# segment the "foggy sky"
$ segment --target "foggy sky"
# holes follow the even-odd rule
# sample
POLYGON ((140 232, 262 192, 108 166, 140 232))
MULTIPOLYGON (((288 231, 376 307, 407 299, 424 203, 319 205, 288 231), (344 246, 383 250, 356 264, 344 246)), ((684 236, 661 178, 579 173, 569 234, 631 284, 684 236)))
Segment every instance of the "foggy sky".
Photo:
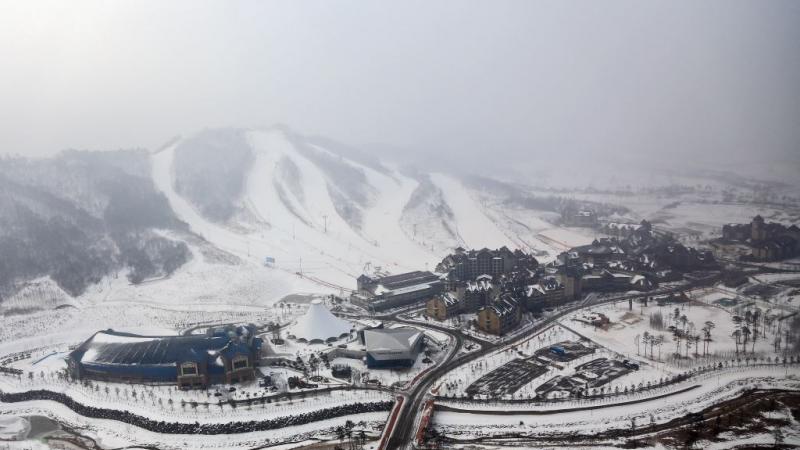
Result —
POLYGON ((754 154, 778 161, 800 155, 800 1, 539 2, 533 1, 288 1, 284 2, 36 1, 0 1, 0 152, 42 156, 67 148, 107 149, 157 146, 173 136, 219 126, 253 127, 284 123, 303 133, 324 135, 352 145, 419 156, 431 152, 462 155, 471 160, 513 158, 546 162, 566 158, 580 162, 584 157, 708 161, 721 156, 730 161, 751 159, 754 154))

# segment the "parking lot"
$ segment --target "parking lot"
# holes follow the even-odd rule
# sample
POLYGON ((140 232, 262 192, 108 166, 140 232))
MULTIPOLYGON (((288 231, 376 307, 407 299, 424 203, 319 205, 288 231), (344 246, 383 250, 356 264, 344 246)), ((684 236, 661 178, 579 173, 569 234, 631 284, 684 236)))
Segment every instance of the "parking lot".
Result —
POLYGON ((479 378, 466 389, 466 393, 471 396, 480 395, 485 395, 494 397, 513 394, 526 384, 545 373, 547 369, 545 366, 529 360, 519 359, 515 359, 479 378))
POLYGON ((635 366, 627 364, 617 360, 610 360, 606 358, 599 358, 580 365, 576 367, 575 373, 575 377, 586 380, 587 387, 593 388, 602 386, 633 371, 635 366))
POLYGON ((546 361, 548 360, 563 363, 572 361, 581 357, 594 353, 596 349, 577 341, 563 341, 538 350, 534 354, 534 358, 546 361))
POLYGON ((586 386, 585 380, 567 376, 557 375, 535 389, 538 396, 546 396, 552 392, 564 391, 571 392, 582 391, 586 386))
POLYGON ((634 371, 638 366, 634 363, 627 363, 622 361, 605 358, 598 358, 580 365, 575 368, 575 373, 569 376, 559 375, 552 378, 538 387, 536 390, 537 395, 546 397, 549 393, 562 391, 575 393, 586 389, 599 387, 607 384, 616 379, 634 371))

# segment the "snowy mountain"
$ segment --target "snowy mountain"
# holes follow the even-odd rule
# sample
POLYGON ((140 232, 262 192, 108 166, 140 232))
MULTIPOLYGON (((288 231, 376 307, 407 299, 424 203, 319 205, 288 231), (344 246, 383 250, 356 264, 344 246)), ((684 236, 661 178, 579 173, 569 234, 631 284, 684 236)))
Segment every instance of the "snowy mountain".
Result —
MULTIPOLYGON (((530 208, 506 203, 507 192, 497 192, 465 183, 459 176, 397 167, 386 161, 377 161, 352 152, 345 156, 326 147, 328 143, 317 138, 307 138, 283 127, 260 130, 231 130, 208 132, 177 142, 152 156, 154 183, 165 195, 179 218, 210 243, 253 264, 263 264, 266 258, 275 259, 273 270, 301 276, 322 286, 346 289, 353 287, 355 277, 366 268, 395 272, 435 266, 445 253, 458 246, 473 247, 519 247, 553 255, 572 243, 553 244, 552 240, 536 236, 553 225, 540 219, 530 223, 530 208), (529 222, 523 229, 517 226, 515 220, 529 222), (191 156, 196 151, 203 164, 191 156), (212 187, 221 183, 220 190, 215 192, 212 187), (525 216, 509 221, 515 215, 525 216)), ((534 212, 554 215, 556 201, 549 212, 534 212)))
POLYGON ((471 248, 508 246, 529 251, 546 261, 567 248, 590 242, 597 233, 589 228, 561 228, 560 211, 567 205, 579 202, 618 220, 637 222, 645 217, 664 229, 693 230, 712 236, 725 221, 744 221, 756 213, 778 220, 793 221, 796 209, 781 206, 781 217, 767 208, 744 204, 762 191, 738 191, 735 204, 724 201, 734 189, 677 185, 640 192, 539 188, 534 178, 526 185, 499 181, 488 176, 425 171, 424 160, 414 167, 402 166, 324 138, 304 136, 283 126, 257 130, 228 129, 206 130, 187 138, 173 140, 159 151, 65 152, 55 158, 39 160, 7 159, 0 161, 0 308, 6 311, 56 307, 73 299, 90 302, 124 300, 177 304, 207 303, 253 305, 271 304, 286 295, 323 292, 346 294, 362 271, 397 272, 434 267, 455 246, 471 248))
POLYGON ((0 198, 5 213, 0 245, 10 257, 3 259, 2 304, 19 309, 38 304, 54 306, 65 295, 89 302, 136 298, 155 303, 233 302, 243 304, 268 304, 288 294, 323 292, 345 294, 354 287, 355 277, 365 270, 391 272, 434 268, 444 255, 457 246, 472 248, 508 246, 534 252, 543 261, 570 247, 592 241, 594 231, 559 228, 559 210, 573 200, 561 193, 535 192, 524 185, 503 182, 484 176, 426 171, 423 160, 414 167, 398 165, 325 138, 305 136, 282 126, 263 129, 215 129, 176 139, 157 151, 65 152, 56 158, 40 160, 5 160, 0 167, 0 180, 6 188, 0 198))
POLYGON ((35 304, 57 306, 63 297, 96 302, 135 298, 141 301, 177 304, 207 303, 270 304, 288 294, 329 292, 345 295, 363 270, 397 272, 435 267, 444 255, 457 246, 472 248, 507 246, 533 252, 543 261, 570 247, 590 242, 597 234, 589 228, 562 228, 559 210, 576 201, 623 221, 654 220, 660 227, 715 232, 721 220, 739 220, 759 210, 721 203, 729 188, 670 187, 650 192, 546 189, 530 184, 505 183, 487 176, 426 171, 423 160, 414 167, 402 166, 324 138, 305 136, 281 126, 264 129, 217 129, 174 140, 158 151, 66 152, 55 158, 42 160, 8 159, 0 162, 0 222, 0 249, 5 257, 0 262, 0 299, 6 308, 24 309, 35 304), (721 213, 706 217, 691 212, 714 208, 721 213), (725 208, 735 210, 734 218, 725 208))
POLYGON ((68 151, 55 158, 44 160, 4 159, 0 163, 0 255, 0 301, 17 293, 29 296, 39 292, 43 304, 67 294, 77 297, 105 277, 123 272, 130 282, 138 283, 146 279, 168 275, 186 262, 191 256, 185 242, 164 237, 165 229, 182 234, 188 229, 173 213, 166 200, 155 188, 150 177, 148 152, 142 151, 123 151, 111 153, 96 153, 68 151), (53 283, 44 282, 41 277, 49 278, 53 283))

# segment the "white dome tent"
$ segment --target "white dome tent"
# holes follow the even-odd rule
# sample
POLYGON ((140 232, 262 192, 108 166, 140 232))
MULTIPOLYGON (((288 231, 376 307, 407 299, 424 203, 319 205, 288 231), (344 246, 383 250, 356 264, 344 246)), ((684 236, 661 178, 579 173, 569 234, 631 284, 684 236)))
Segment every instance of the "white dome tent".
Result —
POLYGON ((351 323, 335 316, 323 305, 321 299, 316 299, 312 301, 308 311, 288 328, 288 335, 298 340, 313 343, 327 342, 336 340, 349 334, 353 327, 351 323))

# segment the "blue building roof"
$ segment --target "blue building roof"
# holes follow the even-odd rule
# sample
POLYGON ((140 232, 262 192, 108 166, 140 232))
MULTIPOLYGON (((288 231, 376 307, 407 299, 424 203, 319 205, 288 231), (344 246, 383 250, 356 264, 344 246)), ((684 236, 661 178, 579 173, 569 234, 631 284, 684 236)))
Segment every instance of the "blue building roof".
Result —
POLYGON ((249 354, 261 343, 252 342, 253 346, 246 342, 239 341, 237 337, 230 337, 226 335, 152 336, 144 336, 110 330, 98 332, 71 353, 71 358, 85 364, 118 365, 172 365, 183 362, 201 362, 215 360, 220 353, 228 359, 237 354, 249 354))

